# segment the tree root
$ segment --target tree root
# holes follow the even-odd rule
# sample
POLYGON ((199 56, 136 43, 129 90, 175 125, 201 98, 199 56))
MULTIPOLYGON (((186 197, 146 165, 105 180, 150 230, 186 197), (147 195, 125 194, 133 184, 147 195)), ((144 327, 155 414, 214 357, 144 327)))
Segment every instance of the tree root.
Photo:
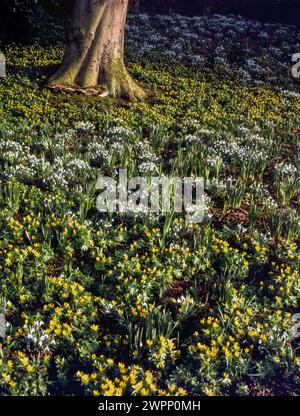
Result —
POLYGON ((129 75, 125 78, 118 82, 116 78, 112 78, 104 87, 100 86, 90 87, 84 88, 77 85, 73 85, 73 86, 58 82, 51 81, 46 87, 50 90, 56 94, 81 95, 92 97, 105 98, 109 96, 116 98, 123 98, 132 101, 143 101, 147 98, 147 94, 129 75))
POLYGON ((79 72, 75 77, 78 83, 78 84, 72 82, 73 77, 71 78, 67 72, 51 78, 48 85, 49 89, 56 93, 64 93, 74 95, 78 94, 103 98, 104 97, 110 96, 114 98, 121 98, 133 101, 142 101, 147 98, 147 94, 136 82, 130 75, 126 68, 122 57, 118 56, 113 58, 109 55, 104 57, 101 68, 100 66, 98 78, 99 85, 95 86, 91 86, 90 78, 90 74, 86 67, 79 72))
POLYGON ((127 99, 131 101, 143 101, 147 98, 147 94, 127 73, 124 77, 120 78, 112 76, 108 82, 107 82, 106 86, 112 97, 117 98, 122 98, 127 99))
POLYGON ((78 86, 72 86, 57 82, 53 81, 47 85, 47 88, 53 92, 57 94, 79 95, 102 98, 108 97, 109 93, 108 91, 100 86, 98 86, 91 88, 82 88, 78 86))

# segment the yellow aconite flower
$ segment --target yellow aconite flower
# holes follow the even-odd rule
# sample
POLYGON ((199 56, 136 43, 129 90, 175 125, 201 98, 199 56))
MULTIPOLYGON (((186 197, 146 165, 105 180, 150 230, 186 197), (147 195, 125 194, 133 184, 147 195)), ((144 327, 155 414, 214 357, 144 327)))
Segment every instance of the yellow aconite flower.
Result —
POLYGON ((99 328, 99 326, 98 325, 94 325, 94 323, 91 327, 91 330, 94 332, 98 332, 99 328))
POLYGON ((30 364, 26 367, 26 371, 29 373, 33 373, 35 369, 34 366, 33 366, 30 364))

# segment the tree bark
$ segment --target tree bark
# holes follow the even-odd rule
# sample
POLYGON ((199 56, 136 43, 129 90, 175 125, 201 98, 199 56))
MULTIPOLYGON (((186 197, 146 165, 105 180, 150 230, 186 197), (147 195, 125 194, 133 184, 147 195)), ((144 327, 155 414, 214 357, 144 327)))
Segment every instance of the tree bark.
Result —
POLYGON ((205 0, 204 2, 203 13, 204 15, 209 16, 213 14, 214 12, 215 4, 215 0, 205 0))
POLYGON ((140 9, 140 0, 129 0, 129 12, 134 13, 138 13, 140 9))
POLYGON ((50 80, 49 84, 53 85, 57 84, 69 86, 78 86, 82 88, 89 88, 99 86, 103 87, 108 91, 111 96, 125 98, 132 100, 141 99, 145 99, 146 95, 142 88, 138 86, 128 73, 124 61, 124 48, 125 26, 128 8, 128 0, 76 0, 74 8, 71 30, 69 34, 64 58, 60 68, 50 80))

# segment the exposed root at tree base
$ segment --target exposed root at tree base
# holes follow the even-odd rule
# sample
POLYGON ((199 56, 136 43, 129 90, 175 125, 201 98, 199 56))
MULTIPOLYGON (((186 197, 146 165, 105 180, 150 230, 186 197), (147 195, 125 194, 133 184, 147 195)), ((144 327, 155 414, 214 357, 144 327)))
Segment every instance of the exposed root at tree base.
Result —
POLYGON ((51 82, 51 83, 47 85, 47 88, 51 90, 53 92, 57 94, 58 94, 81 95, 93 97, 104 98, 109 96, 109 93, 105 88, 98 86, 91 88, 82 88, 78 86, 71 86, 60 83, 51 82))
POLYGON ((124 63, 122 56, 118 56, 113 57, 113 54, 110 54, 106 60, 104 60, 102 68, 100 70, 100 78, 101 82, 107 89, 112 97, 117 98, 122 98, 127 99, 131 101, 142 101, 147 98, 147 94, 136 82, 130 75, 127 70, 124 63))
POLYGON ((58 82, 53 82, 49 83, 46 87, 53 92, 57 94, 82 95, 92 97, 105 98, 109 96, 116 98, 122 98, 127 99, 131 101, 142 101, 147 98, 148 94, 128 76, 124 81, 118 82, 114 79, 110 81, 106 87, 101 86, 89 87, 84 88, 77 85, 69 85, 58 82))
POLYGON ((119 77, 111 77, 108 83, 106 84, 111 96, 115 98, 122 98, 127 99, 131 101, 143 101, 147 98, 147 94, 127 73, 125 76, 119 77))

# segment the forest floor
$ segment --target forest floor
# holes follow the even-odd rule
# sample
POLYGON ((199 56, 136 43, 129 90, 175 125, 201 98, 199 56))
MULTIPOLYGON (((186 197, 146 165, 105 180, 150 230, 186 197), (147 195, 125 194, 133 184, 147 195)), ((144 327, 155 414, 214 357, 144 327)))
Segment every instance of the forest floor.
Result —
POLYGON ((53 94, 44 86, 63 56, 62 28, 56 26, 29 45, 9 44, 4 51, 8 62, 7 76, 0 80, 0 313, 5 314, 7 333, 0 346, 0 393, 6 395, 67 395, 72 394, 103 395, 270 395, 299 394, 300 358, 296 319, 300 304, 299 206, 300 106, 300 81, 292 76, 292 55, 300 51, 300 36, 295 27, 259 23, 232 17, 138 16, 129 18, 127 32, 127 65, 133 76, 154 94, 144 103, 130 103, 119 100, 53 94), (129 176, 203 177, 205 181, 205 216, 199 225, 186 222, 184 214, 169 213, 151 214, 100 214, 96 208, 96 183, 99 175, 115 177, 119 168, 127 169, 129 176))

